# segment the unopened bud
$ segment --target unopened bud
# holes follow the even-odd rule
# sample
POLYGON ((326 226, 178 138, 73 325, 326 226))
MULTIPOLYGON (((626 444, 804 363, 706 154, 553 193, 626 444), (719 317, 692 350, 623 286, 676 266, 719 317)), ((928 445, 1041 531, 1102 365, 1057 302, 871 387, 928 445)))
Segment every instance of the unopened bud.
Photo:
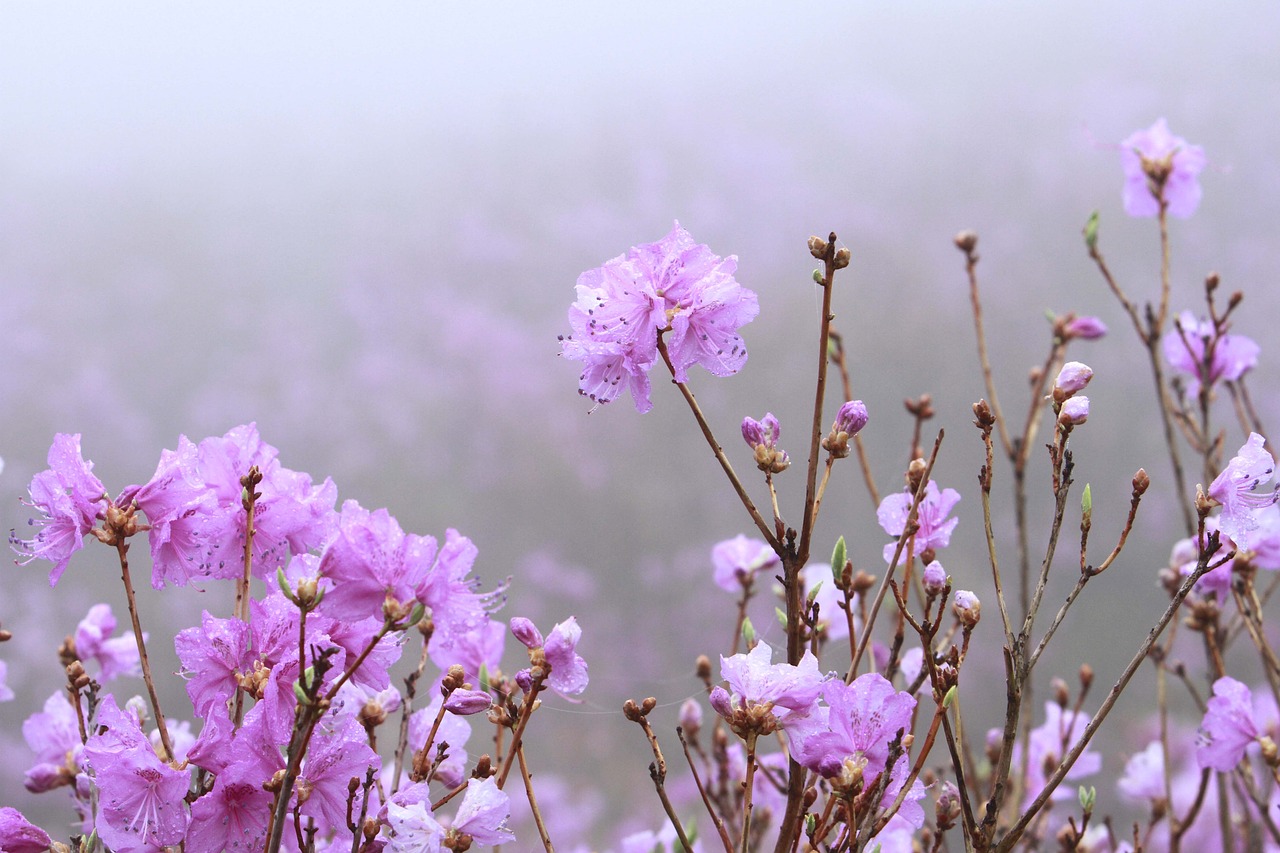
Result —
POLYGON ((1150 485, 1150 477, 1141 467, 1135 474, 1132 481, 1132 488, 1134 493, 1138 495, 1144 494, 1148 489, 1150 485))
POLYGON ((955 593, 953 604, 953 611, 963 626, 967 629, 972 629, 980 622, 981 606, 980 601, 976 595, 970 591, 960 590, 955 593))
POLYGON ((625 718, 632 722, 638 722, 642 720, 644 715, 639 705, 632 699, 627 699, 623 705, 623 711, 625 718))
POLYGON ((972 407, 975 418, 974 425, 981 429, 988 429, 995 424, 995 417, 989 404, 985 399, 980 399, 978 402, 974 403, 972 407))
POLYGON ((919 489, 927 467, 925 460, 921 458, 917 458, 910 463, 908 468, 906 477, 908 488, 912 494, 916 493, 919 489))
POLYGON ((1083 363, 1077 362, 1068 362, 1063 366, 1054 382, 1053 391, 1053 401, 1061 403, 1085 388, 1089 383, 1093 375, 1092 369, 1083 363))
POLYGON ((814 258, 820 260, 824 259, 828 250, 828 243, 821 238, 815 235, 808 238, 808 248, 814 258))
POLYGON ((1213 293, 1218 287, 1220 283, 1220 276, 1216 271, 1212 271, 1206 276, 1205 283, 1205 289, 1207 293, 1213 293))
POLYGON ((851 585, 852 591, 857 594, 863 594, 870 590, 874 585, 876 581, 876 576, 865 571, 859 570, 853 577, 851 585))
POLYGON ((939 562, 934 561, 925 566, 922 576, 923 587, 928 596, 935 597, 942 594, 945 590, 947 579, 946 572, 939 562))
POLYGON ((696 737, 701 727, 702 715, 702 708, 696 700, 689 698, 682 704, 679 713, 679 724, 686 734, 692 737, 696 737))
POLYGON ((1054 702, 1061 708, 1066 708, 1070 701, 1070 691, 1065 681, 1057 677, 1051 679, 1050 687, 1054 702))
POLYGON ((1077 426, 1086 422, 1089 415, 1090 405, 1088 397, 1081 395, 1069 399, 1062 403, 1058 418, 1059 426, 1077 426))
POLYGON ((953 240, 957 248, 970 255, 976 247, 978 236, 976 232, 971 230, 963 230, 956 234, 953 240))
POLYGON ((835 269, 842 269, 847 267, 851 260, 851 251, 847 248, 841 248, 836 253, 834 259, 834 265, 835 269))
POLYGON ((695 674, 697 678, 704 681, 709 680, 712 674, 712 665, 708 656, 704 655, 699 655, 695 663, 695 674))

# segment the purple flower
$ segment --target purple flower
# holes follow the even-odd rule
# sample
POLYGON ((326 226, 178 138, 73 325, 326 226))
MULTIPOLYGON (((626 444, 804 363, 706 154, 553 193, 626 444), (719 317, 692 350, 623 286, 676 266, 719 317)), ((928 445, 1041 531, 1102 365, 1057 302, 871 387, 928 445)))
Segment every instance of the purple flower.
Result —
POLYGON ((24 721, 22 728, 24 738, 36 757, 35 764, 27 771, 24 785, 30 792, 39 793, 74 783, 79 768, 82 749, 76 714, 63 690, 51 695, 44 704, 43 710, 32 715, 24 721))
POLYGON ((1176 327, 1162 337, 1162 347, 1166 360, 1177 370, 1187 375, 1187 393, 1192 397, 1198 396, 1202 384, 1212 387, 1218 380, 1236 381, 1256 365, 1260 349, 1257 343, 1247 336, 1219 333, 1211 321, 1199 321, 1191 311, 1183 311, 1175 321, 1176 327))
POLYGON ((474 845, 490 846, 514 842, 516 837, 510 830, 507 824, 510 814, 510 804, 507 794, 497 787, 496 780, 490 777, 480 781, 473 781, 469 784, 453 821, 451 832, 470 836, 474 845))
POLYGON ((6 684, 7 674, 7 663, 0 659, 0 702, 11 701, 15 695, 10 687, 6 684))
POLYGON ((402 605, 416 601, 427 580, 427 575, 438 553, 435 537, 404 533, 397 521, 384 508, 369 512, 352 499, 342 505, 337 535, 323 552, 319 572, 335 584, 321 602, 321 612, 338 619, 361 619, 381 614, 387 597, 402 605))
POLYGON ((219 619, 203 611, 201 628, 189 628, 182 631, 174 638, 175 650, 187 679, 186 688, 196 714, 204 718, 215 705, 224 705, 235 693, 238 688, 237 674, 250 669, 249 656, 250 626, 237 619, 219 619))
POLYGON ((315 818, 323 833, 334 829, 341 837, 350 838, 346 823, 347 805, 349 793, 348 784, 351 778, 363 779, 369 769, 377 770, 382 765, 378 756, 370 747, 365 731, 353 716, 341 716, 324 725, 317 727, 303 762, 298 782, 299 788, 309 790, 309 795, 300 808, 302 814, 315 818))
POLYGON ((1163 747, 1159 741, 1153 741, 1142 751, 1131 756, 1125 765, 1124 774, 1116 784, 1122 793, 1135 800, 1147 800, 1153 802, 1165 800, 1164 771, 1165 765, 1163 747))
POLYGON ((393 832, 385 848, 386 853, 439 853, 447 830, 433 818, 430 801, 425 798, 406 805, 399 804, 397 795, 389 801, 387 807, 387 822, 393 832))
POLYGON ((550 668, 547 684, 562 696, 571 696, 580 694, 586 689, 588 682, 588 668, 586 663, 576 652, 577 645, 581 638, 582 632, 575 617, 571 616, 566 620, 554 626, 543 647, 546 661, 550 668))
POLYGON ((461 717, 446 711, 436 732, 434 742, 429 745, 426 740, 441 709, 443 697, 438 695, 424 708, 416 712, 410 717, 409 746, 415 753, 427 747, 434 758, 437 749, 446 746, 444 757, 437 766, 436 777, 451 788, 460 784, 465 777, 468 756, 465 747, 472 731, 470 723, 461 717))
POLYGON ((1219 528, 1240 546, 1246 548, 1250 547, 1252 534, 1259 526, 1257 517, 1260 511, 1275 504, 1277 500, 1276 487, 1260 492, 1254 491, 1261 485, 1271 482, 1275 475, 1275 462, 1264 446, 1264 438, 1256 433, 1251 433, 1248 440, 1209 486, 1208 495, 1223 505, 1219 520, 1219 528))
POLYGON ((1164 118, 1160 118, 1148 129, 1134 132, 1121 143, 1122 166, 1125 174, 1123 197, 1126 213, 1135 217, 1152 217, 1159 213, 1160 206, 1156 193, 1160 189, 1170 215, 1181 218, 1191 217, 1198 206, 1201 196, 1198 176, 1206 164, 1203 149, 1171 134, 1164 118))
POLYGON ((106 508, 106 491, 100 480, 92 474, 93 463, 83 460, 79 434, 57 434, 47 456, 49 468, 35 475, 30 484, 28 505, 40 511, 42 517, 30 519, 29 524, 37 529, 31 540, 20 540, 11 531, 10 544, 24 565, 37 558, 51 561, 55 565, 50 573, 50 586, 55 585, 75 552, 83 547, 83 539, 94 527, 98 517, 106 508))
POLYGON ((91 607, 85 618, 78 624, 74 637, 75 652, 81 661, 97 660, 101 669, 99 679, 103 684, 120 675, 138 676, 141 672, 139 655, 136 638, 131 634, 111 638, 117 624, 109 604, 98 604, 91 607))
POLYGON ((53 841, 46 832, 32 824, 16 809, 9 807, 0 807, 0 851, 7 853, 43 853, 52 847, 53 841))
POLYGON ((96 829, 105 844, 115 851, 154 850, 179 843, 185 837, 188 820, 185 798, 190 782, 190 774, 173 768, 158 757, 150 742, 141 732, 136 719, 118 708, 113 697, 108 694, 99 705, 96 726, 99 730, 84 744, 84 753, 91 764, 100 794, 100 811, 96 829))
POLYGON ((896 692, 890 682, 877 673, 866 673, 847 685, 837 678, 822 684, 822 693, 827 705, 826 724, 815 729, 807 723, 791 733, 793 753, 800 763, 828 778, 842 778, 847 785, 861 779, 868 786, 887 767, 890 745, 901 729, 910 732, 915 699, 905 692, 896 692))
MULTIPOLYGON (((1040 794, 1049 778, 1056 770, 1066 752, 1080 740, 1089 722, 1089 717, 1082 712, 1066 711, 1054 702, 1046 702, 1046 721, 1041 726, 1031 731, 1029 741, 1030 750, 1024 804, 1028 804, 1040 794)), ((1093 774, 1101 769, 1102 755, 1086 748, 1064 778, 1073 781, 1093 774)), ((1075 790, 1064 785, 1058 787, 1052 796, 1054 800, 1075 798, 1075 790)), ((1018 767, 1021 746, 1017 744, 1013 760, 1018 767)))
POLYGON ((180 435, 176 451, 165 450, 150 482, 125 489, 120 498, 121 505, 135 501, 150 523, 149 539, 153 560, 152 585, 159 590, 167 583, 184 585, 194 578, 240 578, 243 572, 247 517, 243 507, 241 478, 255 465, 262 475, 255 507, 252 570, 255 577, 266 579, 287 562, 289 556, 320 547, 332 534, 336 488, 330 479, 314 487, 310 476, 284 468, 277 459, 278 450, 262 440, 254 423, 233 428, 223 436, 206 438, 197 445, 180 435))
POLYGON ((265 843, 267 832, 267 820, 273 800, 272 794, 263 789, 261 781, 243 764, 237 764, 217 773, 212 790, 196 800, 191 807, 192 818, 184 848, 191 853, 218 853, 222 851, 248 852, 261 850, 265 843))
POLYGON ((744 587, 751 584, 757 572, 778 565, 780 561, 773 549, 762 541, 748 538, 743 534, 731 539, 722 541, 713 547, 711 557, 714 569, 714 579, 717 586, 731 593, 741 592, 744 587))
POLYGON ((1224 773, 1234 769, 1244 757, 1245 751, 1262 733, 1255 718, 1251 692, 1246 685, 1225 675, 1213 684, 1214 697, 1210 699, 1201 725, 1195 754, 1198 766, 1202 769, 1211 768, 1224 773))
POLYGON ((721 657, 721 675, 729 684, 729 690, 719 686, 712 690, 709 699, 712 706, 741 737, 751 730, 763 735, 773 731, 789 716, 804 716, 814 709, 822 686, 822 678, 816 657, 807 650, 799 665, 771 664, 772 650, 762 640, 747 654, 738 654, 728 658, 721 657), (774 707, 783 709, 781 713, 774 713, 774 707))
POLYGON ((657 359, 657 340, 660 332, 668 331, 667 343, 676 381, 687 382, 687 368, 698 363, 718 377, 737 373, 748 356, 737 330, 758 314, 757 295, 735 282, 736 257, 721 258, 693 240, 678 224, 660 242, 641 245, 593 270, 583 273, 577 281, 577 299, 568 312, 573 334, 561 339, 563 356, 585 362, 579 391, 600 405, 617 398, 625 375, 639 412, 650 409, 648 373, 657 359))
MULTIPOLYGON (((915 554, 922 555, 927 551, 948 546, 952 531, 958 523, 958 518, 946 518, 961 497, 956 490, 948 488, 940 492, 934 482, 930 480, 919 506, 916 520, 919 528, 915 535, 915 554)), ((900 537, 903 533, 914 497, 909 490, 887 496, 881 503, 877 511, 877 517, 882 529, 891 536, 900 537)), ((892 562, 897 542, 891 542, 884 547, 883 555, 886 562, 892 562)))

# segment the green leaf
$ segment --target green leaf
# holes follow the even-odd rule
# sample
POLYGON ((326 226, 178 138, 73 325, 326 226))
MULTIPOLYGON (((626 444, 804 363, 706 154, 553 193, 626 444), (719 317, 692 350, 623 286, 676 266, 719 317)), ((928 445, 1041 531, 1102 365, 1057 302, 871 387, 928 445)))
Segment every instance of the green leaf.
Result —
POLYGON ((743 620, 742 631, 742 636, 748 648, 754 647, 756 639, 756 633, 749 617, 743 620))
POLYGON ((1078 798, 1081 806, 1085 813, 1092 813, 1096 803, 1096 789, 1092 786, 1087 788, 1080 786, 1078 790, 1078 798))
POLYGON ((834 548, 831 560, 832 571, 834 579, 839 579, 843 572, 847 559, 847 548, 845 540, 842 535, 837 541, 834 548))
POLYGON ((944 696, 942 704, 944 709, 949 709, 954 701, 957 694, 957 686, 953 685, 944 696))
POLYGON ((1082 508, 1082 513, 1087 517, 1091 514, 1092 508, 1091 489, 1090 484, 1086 484, 1083 491, 1081 500, 1082 508))
POLYGON ((785 630, 787 626, 787 617, 784 611, 780 608, 775 606, 775 615, 781 627, 785 630))
POLYGON ((1083 232, 1087 248, 1091 251, 1095 250, 1098 238, 1099 216, 1099 212, 1095 210, 1091 214, 1087 222, 1083 232))

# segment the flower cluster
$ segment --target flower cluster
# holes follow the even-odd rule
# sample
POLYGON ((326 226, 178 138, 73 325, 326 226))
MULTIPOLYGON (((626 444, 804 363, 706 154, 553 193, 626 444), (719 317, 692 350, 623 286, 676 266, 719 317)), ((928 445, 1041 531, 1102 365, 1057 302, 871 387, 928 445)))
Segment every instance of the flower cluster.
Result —
POLYGON ((649 372, 659 358, 659 347, 665 348, 675 381, 688 382, 688 369, 697 363, 716 376, 728 376, 740 370, 747 358, 746 346, 736 331, 758 314, 757 296, 734 280, 737 257, 719 258, 705 245, 697 244, 678 223, 661 241, 639 246, 578 277, 577 299, 568 312, 572 335, 560 338, 564 357, 585 363, 578 390, 600 406, 617 398, 625 382, 640 413, 651 409, 649 372))
MULTIPOLYGON (((155 587, 234 580, 242 596, 252 578, 268 580, 267 590, 228 618, 204 612, 200 625, 183 629, 173 641, 199 733, 186 721, 163 717, 141 652, 147 635, 115 636, 115 615, 106 603, 94 606, 61 648, 71 689, 55 692, 22 729, 35 758, 25 776, 32 792, 66 789, 80 815, 80 831, 116 851, 154 851, 180 845, 193 853, 278 848, 285 833, 350 848, 357 836, 385 850, 461 849, 512 842, 507 794, 502 789, 511 758, 499 772, 486 756, 468 781, 468 716, 487 712, 499 725, 523 728, 544 687, 570 697, 587 688, 587 666, 576 650, 582 631, 571 617, 530 648, 533 666, 508 679, 501 671, 503 625, 490 617, 501 596, 481 593, 471 572, 477 551, 471 541, 450 529, 443 540, 404 532, 387 510, 370 511, 349 500, 335 512, 336 488, 280 466, 276 452, 250 424, 196 444, 181 437, 176 451, 165 451, 153 479, 110 498, 81 454, 79 436, 58 435, 49 456, 50 467, 31 481, 34 537, 13 542, 21 557, 55 562, 53 582, 90 536, 126 551, 129 536, 148 532, 155 587), (419 677, 431 660, 440 668, 426 708, 412 710, 413 687, 404 695, 391 686, 390 672, 412 630, 423 638, 419 677), (376 730, 398 709, 404 717, 403 740, 392 761, 376 750, 376 730), (120 676, 143 674, 151 703, 103 687, 120 676), (443 789, 467 788, 450 816, 437 810, 443 789), (96 678, 83 666, 96 661, 96 678)), ((50 840, 16 813, 0 813, 0 849, 47 849, 50 840)), ((511 630, 528 645, 527 620, 515 619, 511 630)), ((137 621, 126 561, 122 561, 130 610, 137 621)))

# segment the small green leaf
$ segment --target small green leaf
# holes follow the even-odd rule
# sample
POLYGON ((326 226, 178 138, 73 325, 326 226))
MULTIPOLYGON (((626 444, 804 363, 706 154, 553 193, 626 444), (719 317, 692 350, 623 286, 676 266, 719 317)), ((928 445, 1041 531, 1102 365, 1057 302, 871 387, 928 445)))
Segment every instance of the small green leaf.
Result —
POLYGON ((825 581, 819 581, 809 593, 806 598, 806 606, 811 608, 817 596, 825 581))
POLYGON ((306 693, 299 682, 295 682, 293 686, 294 693, 298 700, 299 704, 304 705, 309 705, 309 699, 306 694, 306 693))
POLYGON ((942 704, 944 709, 949 709, 954 701, 957 694, 957 686, 953 685, 944 696, 942 704))
POLYGON ((845 540, 842 535, 837 541, 834 548, 831 560, 832 573, 834 578, 839 579, 843 572, 847 559, 847 548, 845 540))
POLYGON ((750 619, 746 618, 743 622, 742 629, 742 636, 748 648, 754 647, 756 639, 756 633, 750 619))
POLYGON ((824 276, 822 271, 818 269, 815 269, 812 276, 815 283, 820 285, 824 283, 824 276))
POLYGON ((785 630, 787 626, 787 617, 784 611, 780 608, 775 606, 775 615, 781 627, 785 630))
POLYGON ((285 573, 283 566, 277 566, 276 577, 279 587, 284 595, 293 603, 297 604, 298 602, 285 573))
POLYGON ((482 662, 478 674, 478 688, 480 691, 487 692, 490 690, 490 673, 487 664, 482 662))
POLYGON ((1092 786, 1086 788, 1082 785, 1078 790, 1078 798, 1081 806, 1085 813, 1092 814, 1096 803, 1096 789, 1092 786))
POLYGON ((1083 232, 1087 248, 1091 251, 1095 250, 1098 236, 1099 218, 1099 212, 1095 210, 1091 214, 1087 222, 1083 232))
POLYGON ((1083 491, 1081 500, 1082 508, 1082 512, 1086 517, 1090 515, 1092 510, 1091 488, 1090 484, 1086 484, 1083 491))

